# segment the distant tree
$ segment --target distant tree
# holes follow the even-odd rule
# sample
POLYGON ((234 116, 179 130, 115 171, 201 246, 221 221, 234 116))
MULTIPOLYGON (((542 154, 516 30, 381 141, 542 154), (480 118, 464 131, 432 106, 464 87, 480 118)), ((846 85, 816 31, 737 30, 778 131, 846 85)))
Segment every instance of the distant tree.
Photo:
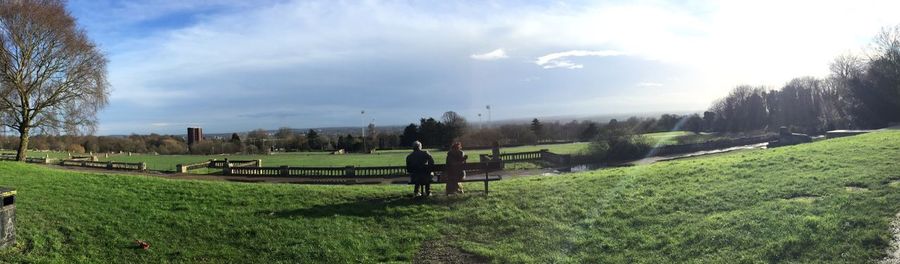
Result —
POLYGON ((254 154, 263 153, 264 151, 265 150, 261 150, 257 145, 252 145, 252 144, 247 146, 245 152, 249 154, 254 154))
POLYGON ((598 127, 596 123, 592 122, 590 122, 581 132, 579 135, 579 141, 590 141, 596 138, 600 132, 598 127))
POLYGON ((544 125, 536 118, 534 118, 531 122, 530 128, 531 130, 537 138, 539 140, 544 138, 544 125))
POLYGON ((248 151, 254 153, 267 153, 271 150, 272 144, 271 144, 268 132, 262 129, 258 129, 252 131, 248 133, 247 138, 248 151), (254 146, 253 148, 249 148, 250 145, 254 146))
POLYGON ((295 134, 293 129, 286 127, 280 127, 274 135, 275 140, 275 144, 272 144, 277 148, 281 148, 286 150, 295 149, 297 148, 295 140, 295 134))
POLYGON ((95 152, 99 152, 100 147, 99 146, 99 142, 98 137, 94 136, 90 135, 92 136, 85 136, 83 140, 83 144, 85 148, 86 151, 95 152))
POLYGON ((107 60, 83 30, 77 27, 76 21, 65 8, 65 0, 21 0, 17 1, 0 1, 0 108, 4 124, 18 131, 20 139, 17 154, 17 160, 23 161, 26 157, 31 129, 36 128, 43 130, 61 130, 73 134, 83 132, 92 133, 97 124, 96 113, 107 104, 109 91, 106 75, 107 60))
POLYGON ((439 147, 443 146, 442 138, 445 138, 444 133, 444 125, 433 118, 427 118, 429 119, 421 118, 418 133, 420 141, 426 146, 431 147, 439 147))
POLYGON ((241 144, 241 140, 240 136, 236 133, 233 133, 231 136, 230 142, 236 144, 241 144))
POLYGON ((293 136, 294 136, 295 133, 294 133, 293 129, 286 127, 280 127, 276 132, 274 136, 277 138, 281 139, 284 138, 289 138, 293 136))
POLYGON ((684 118, 686 118, 683 129, 689 131, 696 133, 694 134, 698 134, 702 131, 703 127, 703 119, 697 114, 693 114, 684 118))
POLYGON ((747 85, 741 85, 736 87, 725 97, 716 101, 709 110, 717 115, 714 126, 716 131, 727 131, 732 132, 756 130, 765 128, 770 118, 767 112, 767 105, 764 99, 765 91, 765 87, 755 87, 747 85))
MULTIPOLYGON (((891 122, 900 122, 900 25, 883 29, 876 37, 870 56, 861 74, 851 76, 845 81, 853 97, 858 100, 858 104, 853 106, 852 111, 857 117, 857 121, 860 125, 868 127, 882 127, 891 122)), ((852 69, 852 65, 846 68, 852 69)))
POLYGON ((344 137, 339 138, 339 148, 346 150, 344 151, 352 152, 358 150, 358 147, 361 147, 361 142, 357 144, 357 140, 351 135, 353 134, 348 134, 344 137))
POLYGON ((396 134, 391 134, 381 133, 377 135, 375 142, 377 142, 377 147, 381 149, 389 149, 401 147, 400 142, 400 136, 396 134))
POLYGON ((366 133, 365 138, 366 137, 365 141, 367 142, 364 151, 367 152, 370 150, 379 146, 379 142, 377 142, 378 131, 374 123, 369 123, 366 129, 366 133))
POLYGON ((673 114, 664 114, 657 120, 655 129, 652 131, 644 131, 646 132, 669 131, 679 129, 681 129, 677 126, 681 118, 680 116, 673 114))
POLYGON ((453 111, 446 111, 442 116, 442 122, 444 126, 444 131, 441 143, 445 145, 450 145, 454 141, 460 138, 467 127, 467 122, 465 118, 453 111))
POLYGON ((345 149, 346 152, 346 150, 344 145, 345 141, 343 136, 339 135, 336 142, 335 147, 337 149, 345 149))
POLYGON ((851 55, 842 55, 835 59, 830 65, 831 74, 829 81, 833 90, 833 95, 838 102, 835 108, 843 117, 844 126, 848 127, 860 122, 861 117, 868 116, 872 116, 872 114, 866 112, 870 111, 859 98, 854 95, 855 90, 853 86, 858 86, 862 81, 866 65, 865 61, 859 57, 851 55))
POLYGON ((711 111, 705 111, 703 115, 703 130, 708 131, 712 131, 714 130, 713 126, 716 120, 716 113, 711 111))
POLYGON ((617 119, 611 119, 607 124, 607 128, 612 129, 618 129, 619 127, 619 121, 618 123, 617 119))
POLYGON ((303 135, 295 135, 292 140, 290 145, 292 146, 294 150, 299 151, 308 151, 311 149, 309 144, 308 137, 307 137, 303 135))
POLYGON ((530 130, 528 126, 508 124, 500 126, 500 132, 503 137, 509 140, 511 144, 533 144, 537 142, 537 136, 530 130))
POLYGON ((179 141, 172 138, 166 138, 162 139, 158 148, 157 152, 161 154, 183 154, 188 152, 187 146, 185 142, 179 141))
POLYGON ((77 153, 82 154, 80 153, 85 153, 85 149, 82 145, 73 143, 73 144, 68 145, 65 150, 68 152, 77 153))
POLYGON ((502 141, 503 137, 498 129, 493 127, 489 128, 473 129, 467 131, 464 135, 460 140, 460 141, 465 143, 468 146, 491 146, 495 141, 497 142, 502 141))
POLYGON ((419 140, 418 128, 419 127, 412 123, 405 127, 403 133, 400 137, 400 145, 403 147, 411 147, 414 141, 419 140))
POLYGON ((319 136, 318 132, 312 129, 310 129, 307 133, 306 137, 309 145, 311 149, 320 150, 324 149, 323 148, 322 140, 319 136))
POLYGON ((824 126, 821 114, 821 109, 822 102, 820 94, 823 88, 823 81, 812 77, 805 77, 803 78, 796 78, 787 83, 778 93, 778 107, 780 111, 772 113, 778 116, 774 119, 781 121, 777 126, 792 126, 797 127, 809 132, 821 130, 824 126))

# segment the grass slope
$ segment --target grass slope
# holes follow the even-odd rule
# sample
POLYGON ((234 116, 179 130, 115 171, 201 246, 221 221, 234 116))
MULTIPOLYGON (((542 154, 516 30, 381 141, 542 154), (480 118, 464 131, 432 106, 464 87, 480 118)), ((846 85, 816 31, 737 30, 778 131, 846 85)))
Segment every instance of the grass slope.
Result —
MULTIPOLYGON (((497 182, 487 198, 476 193, 453 197, 438 196, 424 203, 407 198, 408 186, 328 186, 179 181, 151 177, 87 174, 6 162, 0 163, 0 185, 19 189, 18 213, 19 241, 16 248, 0 251, 0 260, 14 262, 244 262, 248 260, 296 262, 409 262, 425 240, 444 239, 465 251, 475 253, 496 262, 651 262, 867 262, 881 258, 890 240, 889 223, 900 207, 900 162, 900 133, 895 130, 783 148, 751 151, 626 168, 604 170, 553 177, 522 178, 497 182), (153 244, 149 251, 131 248, 130 242, 138 238, 153 244)), ((479 184, 466 185, 468 190, 478 190, 479 184)))

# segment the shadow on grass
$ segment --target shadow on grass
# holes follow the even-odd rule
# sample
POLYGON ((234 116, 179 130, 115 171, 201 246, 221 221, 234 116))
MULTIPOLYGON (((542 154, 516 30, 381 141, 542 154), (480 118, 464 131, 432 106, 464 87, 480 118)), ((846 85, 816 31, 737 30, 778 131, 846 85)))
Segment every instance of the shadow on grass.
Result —
POLYGON ((317 218, 340 216, 373 217, 402 217, 414 214, 421 213, 421 206, 448 206, 471 199, 471 195, 448 196, 434 196, 426 199, 403 196, 389 197, 370 199, 365 199, 342 203, 319 205, 311 206, 313 207, 270 212, 268 211, 259 213, 273 217, 286 218, 300 217, 317 218))

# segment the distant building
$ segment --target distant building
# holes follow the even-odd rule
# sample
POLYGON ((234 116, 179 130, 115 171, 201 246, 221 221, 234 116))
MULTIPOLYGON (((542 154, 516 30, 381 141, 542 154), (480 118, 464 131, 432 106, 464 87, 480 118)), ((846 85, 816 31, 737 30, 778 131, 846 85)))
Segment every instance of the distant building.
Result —
POLYGON ((187 130, 187 143, 189 146, 202 141, 203 137, 202 128, 196 127, 188 127, 187 130))

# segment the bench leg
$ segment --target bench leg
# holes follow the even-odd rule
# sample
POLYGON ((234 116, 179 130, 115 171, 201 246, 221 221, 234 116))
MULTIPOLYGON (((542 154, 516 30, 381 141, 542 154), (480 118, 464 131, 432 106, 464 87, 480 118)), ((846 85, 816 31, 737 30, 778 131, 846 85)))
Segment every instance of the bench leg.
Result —
POLYGON ((485 195, 487 195, 489 191, 489 187, 488 186, 489 182, 488 177, 489 176, 487 171, 485 171, 484 185, 485 191, 485 195))

